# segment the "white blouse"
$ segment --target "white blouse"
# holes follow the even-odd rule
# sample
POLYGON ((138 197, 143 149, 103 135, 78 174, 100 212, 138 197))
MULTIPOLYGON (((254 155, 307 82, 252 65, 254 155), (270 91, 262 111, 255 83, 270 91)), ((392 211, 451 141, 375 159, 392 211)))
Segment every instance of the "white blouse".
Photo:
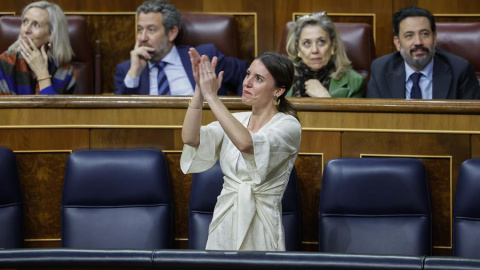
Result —
MULTIPOLYGON (((256 133, 250 132, 254 145, 254 155, 241 153, 231 141, 223 130, 218 121, 202 127, 200 131, 200 143, 198 150, 185 144, 180 161, 181 168, 184 173, 196 173, 204 171, 210 168, 220 159, 220 164, 224 177, 223 189, 217 199, 212 221, 209 228, 209 234, 206 249, 213 250, 244 250, 285 251, 285 240, 282 219, 282 199, 292 168, 297 157, 301 139, 301 125, 293 116, 282 113, 278 113, 256 133)), ((251 112, 233 113, 232 115, 247 128, 251 112)))

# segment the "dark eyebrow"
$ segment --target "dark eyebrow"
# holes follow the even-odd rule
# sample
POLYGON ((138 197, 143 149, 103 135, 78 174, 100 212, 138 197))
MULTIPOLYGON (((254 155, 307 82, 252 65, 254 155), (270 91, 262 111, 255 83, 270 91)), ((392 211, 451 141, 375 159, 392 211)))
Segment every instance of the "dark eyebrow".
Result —
POLYGON ((256 76, 261 78, 264 79, 265 79, 265 77, 259 74, 256 74, 256 76))

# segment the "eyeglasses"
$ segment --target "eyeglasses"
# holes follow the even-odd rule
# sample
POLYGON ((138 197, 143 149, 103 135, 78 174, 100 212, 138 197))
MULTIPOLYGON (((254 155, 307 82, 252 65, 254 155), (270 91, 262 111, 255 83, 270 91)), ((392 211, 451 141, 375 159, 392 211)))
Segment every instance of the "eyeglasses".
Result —
POLYGON ((326 11, 322 11, 320 12, 312 13, 307 15, 303 15, 303 16, 297 18, 297 22, 299 20, 304 20, 310 18, 320 18, 324 16, 327 16, 327 12, 326 11))

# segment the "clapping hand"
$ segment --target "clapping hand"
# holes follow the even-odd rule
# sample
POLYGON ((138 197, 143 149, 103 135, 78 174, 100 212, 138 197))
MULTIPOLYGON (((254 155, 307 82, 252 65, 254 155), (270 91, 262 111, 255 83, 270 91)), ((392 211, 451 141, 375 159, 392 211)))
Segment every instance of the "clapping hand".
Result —
POLYGON ((223 77, 223 70, 218 74, 218 78, 215 73, 215 69, 217 64, 218 58, 215 56, 213 57, 211 63, 207 55, 200 56, 197 51, 192 47, 189 52, 192 65, 192 69, 195 80, 197 85, 200 89, 203 97, 207 99, 209 97, 216 96, 221 84, 223 77))

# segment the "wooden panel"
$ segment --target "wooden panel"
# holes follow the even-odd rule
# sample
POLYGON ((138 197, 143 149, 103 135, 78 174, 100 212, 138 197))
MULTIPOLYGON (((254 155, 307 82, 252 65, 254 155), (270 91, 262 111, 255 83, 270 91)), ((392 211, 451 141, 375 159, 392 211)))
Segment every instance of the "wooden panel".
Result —
POLYGON ((434 134, 412 134, 370 133, 345 132, 342 137, 342 157, 376 156, 401 157, 414 157, 421 158, 426 165, 428 176, 432 206, 434 224, 433 229, 433 241, 435 254, 442 255, 451 251, 451 225, 452 207, 455 191, 459 166, 465 160, 469 158, 470 141, 468 135, 434 134))
POLYGON ((96 48, 96 40, 100 41, 101 67, 102 80, 101 89, 103 89, 103 93, 113 93, 114 89, 114 76, 117 64, 130 59, 130 52, 134 47, 136 39, 136 28, 135 13, 131 14, 113 14, 109 15, 101 14, 97 15, 91 14, 90 15, 86 14, 92 48, 96 48), (108 28, 108 32, 104 30, 108 28))
POLYGON ((237 45, 239 49, 239 54, 238 58, 246 60, 251 62, 258 54, 257 49, 258 43, 257 36, 255 36, 255 31, 252 31, 252 29, 256 29, 257 25, 256 24, 258 19, 257 14, 241 15, 235 15, 236 20, 238 29, 238 34, 237 45))
POLYGON ((16 153, 18 170, 21 172, 20 177, 21 187, 24 205, 25 236, 27 241, 38 242, 52 241, 61 238, 61 196, 63 188, 63 176, 65 172, 65 164, 70 152, 51 153, 46 152, 28 153, 16 153))
POLYGON ((88 130, 84 129, 50 129, 46 128, 42 129, 31 129, 27 128, 19 129, 0 129, 0 145, 7 147, 15 151, 27 150, 28 151, 43 151, 66 150, 71 150, 86 149, 89 147, 88 136, 88 130))
POLYGON ((323 132, 303 131, 300 150, 300 154, 295 164, 297 172, 299 190, 301 195, 302 217, 302 234, 303 250, 318 251, 318 215, 321 186, 321 182, 324 164, 329 160, 340 156, 341 152, 341 136, 340 132, 323 132))
POLYGON ((302 234, 302 249, 310 251, 318 251, 318 216, 320 193, 322 172, 323 170, 323 154, 316 155, 300 154, 295 163, 295 167, 297 171, 297 175, 298 187, 300 195, 301 208, 302 224, 301 230, 302 234))
POLYGON ((189 205, 192 175, 184 175, 180 168, 180 153, 172 153, 166 155, 169 163, 169 169, 173 192, 174 203, 175 233, 175 248, 188 249, 188 237, 189 205))
POLYGON ((97 129, 91 130, 91 149, 117 149, 140 148, 153 148, 163 150, 174 150, 175 148, 174 139, 175 141, 174 131, 170 129, 118 129, 114 128, 112 129, 97 129))
POLYGON ((0 129, 0 145, 11 149, 15 152, 17 163, 23 199, 26 247, 59 247, 61 235, 61 220, 60 211, 65 163, 70 153, 75 150, 88 149, 89 145, 88 130, 84 129, 25 129, 0 129))
POLYGON ((392 0, 394 4, 394 13, 402 8, 412 5, 416 5, 420 7, 424 8, 428 10, 434 14, 471 14, 480 13, 480 1, 474 1, 452 0, 442 0, 438 1, 434 0, 392 0))
POLYGON ((471 139, 472 147, 471 154, 472 152, 472 158, 480 158, 480 135, 472 135, 471 139))

